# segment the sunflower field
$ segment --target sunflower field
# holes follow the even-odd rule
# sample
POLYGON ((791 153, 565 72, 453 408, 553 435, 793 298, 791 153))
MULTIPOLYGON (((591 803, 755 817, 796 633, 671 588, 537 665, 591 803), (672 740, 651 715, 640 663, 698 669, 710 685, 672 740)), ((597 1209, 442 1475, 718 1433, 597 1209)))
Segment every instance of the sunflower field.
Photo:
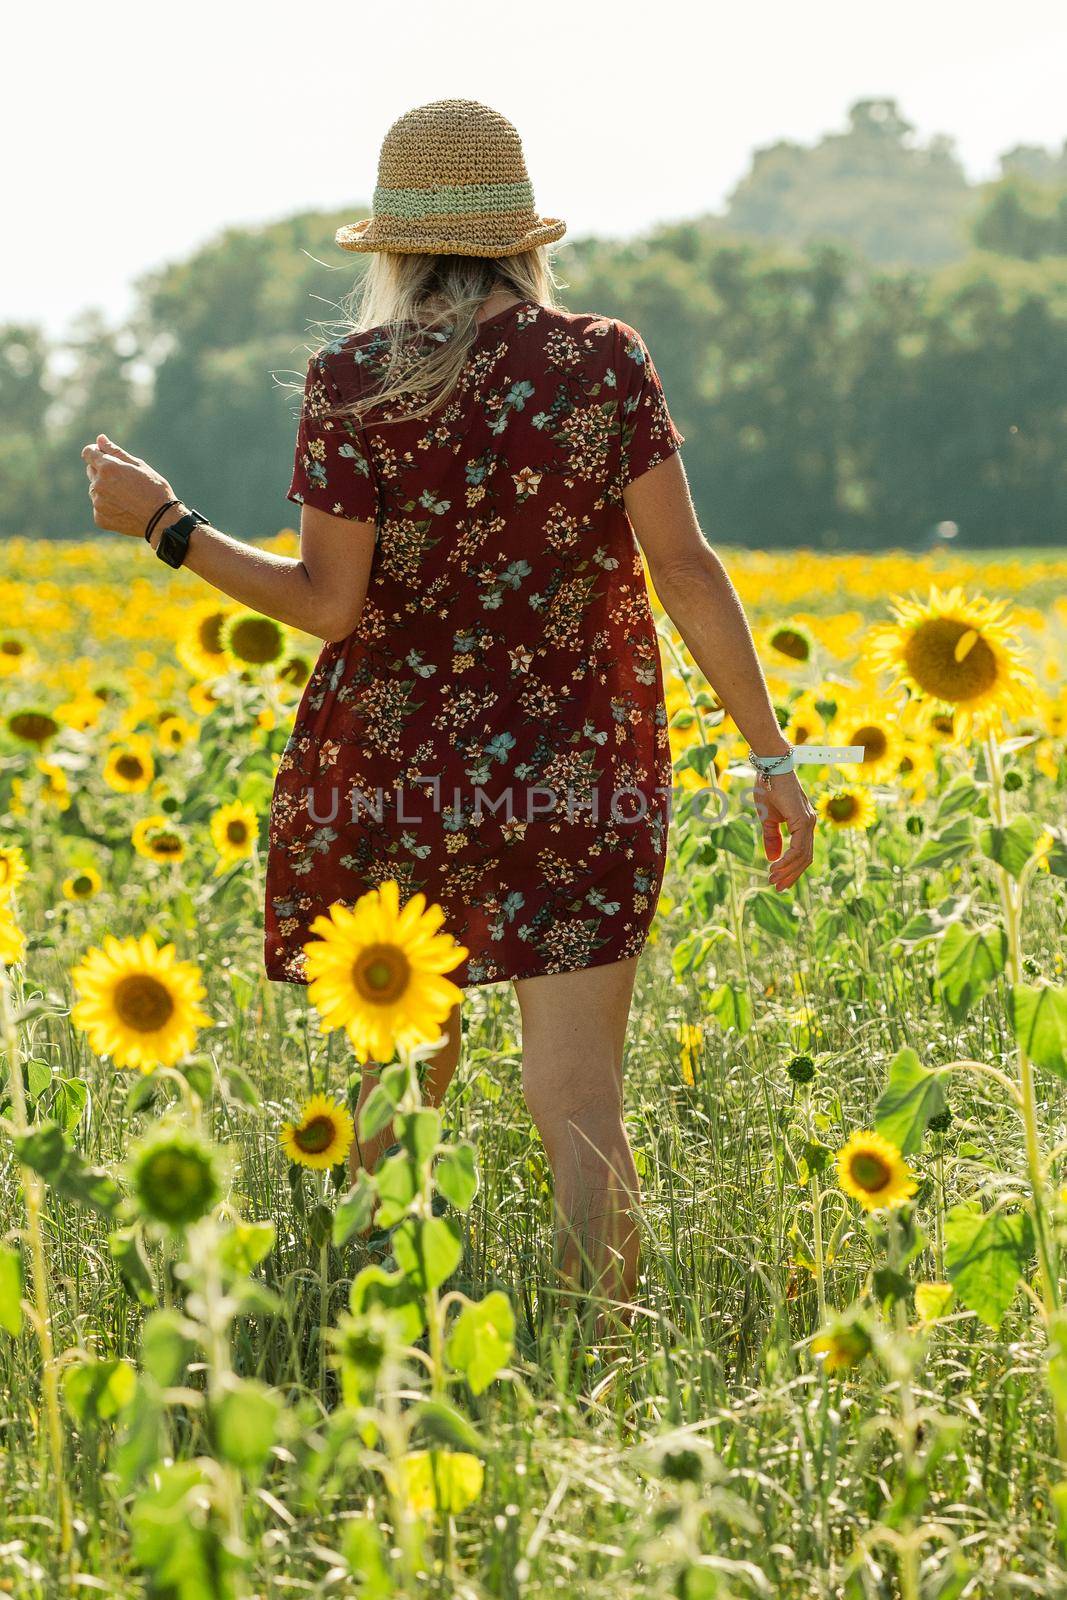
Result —
POLYGON ((442 1107, 423 1099, 421 1070, 447 1008, 453 949, 436 908, 402 900, 393 884, 318 921, 306 988, 268 983, 262 972, 262 866, 272 781, 318 647, 112 538, 62 545, 7 541, 0 555, 0 1594, 205 1600, 406 1596, 856 1600, 1067 1594, 1067 558, 728 554, 790 740, 863 747, 861 763, 803 772, 821 820, 813 869, 786 895, 768 888, 742 740, 660 616, 676 778, 669 873, 639 975, 626 1061, 626 1119, 642 1184, 642 1280, 633 1324, 597 1341, 580 1337, 552 1295, 550 1170, 520 1094, 518 1013, 508 984, 468 992, 459 1069, 442 1107), (354 1139, 393 1130, 385 1160, 351 1184, 346 1159, 354 1139), (387 1063, 358 1111, 359 1059, 371 1048, 387 1063))

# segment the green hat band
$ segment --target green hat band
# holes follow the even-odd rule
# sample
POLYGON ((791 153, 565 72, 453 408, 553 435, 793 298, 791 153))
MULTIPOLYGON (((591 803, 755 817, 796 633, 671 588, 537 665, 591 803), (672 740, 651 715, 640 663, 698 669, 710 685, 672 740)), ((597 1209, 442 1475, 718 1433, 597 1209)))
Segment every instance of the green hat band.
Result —
POLYGON ((502 184, 475 184, 418 189, 387 189, 376 186, 373 196, 373 209, 376 214, 410 221, 432 216, 456 216, 465 214, 510 213, 533 208, 532 184, 528 181, 502 184))

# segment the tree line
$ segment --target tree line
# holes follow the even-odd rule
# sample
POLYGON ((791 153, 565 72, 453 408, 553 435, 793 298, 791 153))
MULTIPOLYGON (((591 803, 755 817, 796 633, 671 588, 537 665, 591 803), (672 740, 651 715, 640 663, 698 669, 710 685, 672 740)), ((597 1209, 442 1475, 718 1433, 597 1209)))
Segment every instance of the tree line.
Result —
MULTIPOLYGON (((565 307, 619 316, 642 330, 664 381, 702 526, 714 541, 750 546, 874 549, 921 546, 950 524, 965 547, 1053 546, 1067 537, 1067 156, 1021 147, 1002 158, 1000 180, 980 188, 968 185, 946 140, 919 145, 891 101, 854 106, 848 129, 806 149, 784 143, 758 153, 723 213, 663 226, 627 242, 578 237, 561 248, 557 264, 565 307)), ((332 249, 333 230, 360 208, 305 213, 259 228, 235 228, 139 281, 133 317, 116 329, 89 311, 58 346, 33 325, 0 325, 0 533, 63 538, 92 532, 80 447, 101 429, 160 468, 182 496, 235 534, 257 538, 294 524, 296 509, 286 499, 302 377, 318 319, 329 320, 361 267, 332 249)))

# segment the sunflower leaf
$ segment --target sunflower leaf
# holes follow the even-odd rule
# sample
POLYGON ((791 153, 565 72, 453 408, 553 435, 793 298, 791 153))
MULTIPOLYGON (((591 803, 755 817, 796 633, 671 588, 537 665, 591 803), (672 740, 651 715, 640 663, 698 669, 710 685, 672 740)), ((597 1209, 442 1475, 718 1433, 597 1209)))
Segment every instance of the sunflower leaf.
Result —
POLYGON ((440 1286, 458 1266, 463 1254, 463 1239, 458 1223, 452 1218, 423 1218, 408 1217, 397 1226, 392 1238, 392 1247, 398 1266, 412 1285, 422 1293, 440 1286))
POLYGON ((21 1254, 14 1246, 0 1245, 0 1328, 13 1337, 17 1337, 22 1328, 23 1316, 21 1303, 23 1274, 21 1254))
POLYGON ((117 1269, 123 1286, 132 1299, 144 1306, 154 1305, 157 1298, 154 1279, 144 1243, 142 1228, 138 1224, 112 1232, 108 1239, 109 1251, 117 1269))
POLYGON ((484 1457, 488 1455, 490 1448, 486 1440, 465 1416, 448 1403, 439 1400, 425 1399, 413 1406, 410 1415, 414 1431, 437 1444, 456 1447, 484 1457))
POLYGON ((507 1295, 494 1289, 480 1301, 466 1304, 451 1326, 445 1346, 445 1355, 450 1365, 464 1376, 473 1392, 478 1395, 486 1389, 511 1357, 514 1343, 515 1322, 513 1309, 507 1295))
POLYGON ((962 816, 957 818, 937 834, 924 842, 915 855, 911 864, 913 868, 942 866, 971 853, 974 847, 974 836, 970 816, 962 816))
POLYGON ((748 896, 744 910, 762 930, 776 937, 790 940, 796 938, 799 925, 799 918, 795 904, 785 899, 774 890, 757 889, 748 896))
POLYGON ((81 1156, 68 1145, 62 1130, 55 1122, 47 1121, 33 1126, 26 1134, 18 1136, 14 1142, 18 1159, 46 1180, 61 1196, 76 1201, 104 1214, 109 1214, 117 1208, 121 1195, 118 1185, 105 1169, 88 1165, 81 1156))
POLYGON ((990 1327, 998 1328, 1015 1294, 1018 1282, 1028 1268, 1033 1248, 1033 1232, 1029 1217, 1024 1213, 984 1212, 971 1202, 952 1206, 945 1218, 945 1259, 947 1275, 960 1301, 990 1327))
POLYGON ((964 773, 957 776, 942 791, 938 802, 935 821, 939 824, 962 814, 986 815, 988 811, 988 799, 969 774, 964 773))
POLYGON ((389 1124, 394 1114, 396 1102, 385 1086, 379 1082, 367 1097, 359 1113, 358 1133, 361 1142, 368 1143, 389 1124))
POLYGON ((373 1219, 377 1186, 373 1177, 366 1169, 360 1168, 354 1185, 339 1203, 334 1214, 332 1230, 332 1241, 335 1247, 340 1248, 369 1227, 373 1219))
POLYGON ((979 843, 984 855, 1002 867, 1013 877, 1017 879, 1034 852, 1040 831, 1037 825, 1028 815, 1019 815, 1004 827, 993 825, 983 829, 979 836, 979 843))
POLYGON ((724 1030, 734 1027, 741 1036, 747 1032, 752 1022, 752 1004, 747 990, 724 983, 715 990, 709 999, 708 1010, 724 1030))
POLYGON ((914 1154, 920 1147, 929 1119, 945 1109, 945 1097, 940 1071, 925 1068, 912 1048, 903 1048, 890 1064, 888 1084, 876 1106, 874 1127, 877 1132, 895 1144, 904 1155, 914 1154))
POLYGON ((958 1023, 965 1017, 1005 967, 1008 951, 1007 935, 1000 926, 988 925, 969 934, 959 923, 953 923, 946 931, 938 948, 937 961, 942 996, 952 1019, 958 1023))
POLYGON ((1013 1030, 1020 1046, 1034 1062, 1067 1080, 1067 989, 1044 984, 1037 986, 1020 984, 1012 987, 1010 1013, 1013 1030))
POLYGON ((406 1499, 413 1510, 423 1514, 438 1512, 448 1515, 457 1515, 479 1498, 484 1482, 484 1466, 479 1457, 470 1453, 436 1450, 410 1452, 400 1461, 400 1477, 406 1499))
POLYGON ((394 1323, 398 1339, 406 1343, 412 1343, 419 1337, 425 1326, 425 1313, 415 1284, 401 1272, 391 1273, 378 1264, 371 1264, 361 1270, 353 1281, 350 1291, 350 1309, 353 1316, 358 1317, 375 1308, 389 1316, 394 1323))
POLYGON ((445 1148, 436 1164, 433 1175, 436 1188, 439 1194, 461 1211, 466 1211, 472 1203, 478 1187, 478 1175, 475 1160, 475 1150, 472 1143, 464 1141, 445 1148))

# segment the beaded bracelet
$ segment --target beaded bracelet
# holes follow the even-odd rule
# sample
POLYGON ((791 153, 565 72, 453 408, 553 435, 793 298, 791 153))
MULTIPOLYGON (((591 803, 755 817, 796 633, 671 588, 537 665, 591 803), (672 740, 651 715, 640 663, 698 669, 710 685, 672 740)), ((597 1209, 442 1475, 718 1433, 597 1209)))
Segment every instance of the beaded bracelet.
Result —
POLYGON ((180 499, 171 499, 159 508, 157 510, 150 519, 145 531, 144 537, 146 542, 150 541, 150 536, 162 515, 172 507, 181 503, 180 499))

